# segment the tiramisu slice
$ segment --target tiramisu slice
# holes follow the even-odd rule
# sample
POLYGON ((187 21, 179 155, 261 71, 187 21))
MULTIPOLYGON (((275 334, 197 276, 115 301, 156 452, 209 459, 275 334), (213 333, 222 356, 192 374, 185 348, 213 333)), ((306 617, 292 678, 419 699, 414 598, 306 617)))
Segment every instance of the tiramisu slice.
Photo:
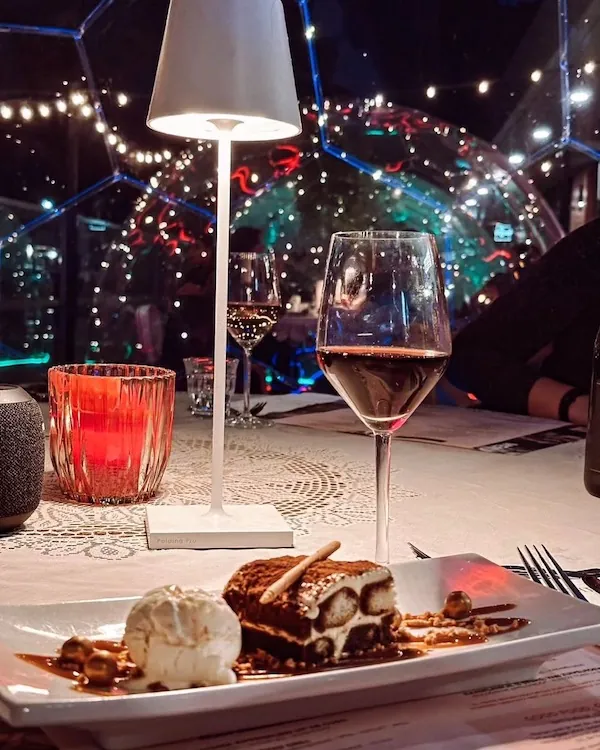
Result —
POLYGON ((389 644, 392 640, 391 629, 395 614, 395 593, 392 575, 387 568, 366 561, 344 562, 327 559, 313 563, 294 584, 268 604, 261 604, 260 600, 265 590, 301 561, 302 557, 286 556, 267 560, 259 560, 246 564, 235 573, 224 590, 224 598, 240 619, 243 631, 244 650, 248 653, 261 649, 281 660, 314 664, 371 650, 376 647, 389 644))

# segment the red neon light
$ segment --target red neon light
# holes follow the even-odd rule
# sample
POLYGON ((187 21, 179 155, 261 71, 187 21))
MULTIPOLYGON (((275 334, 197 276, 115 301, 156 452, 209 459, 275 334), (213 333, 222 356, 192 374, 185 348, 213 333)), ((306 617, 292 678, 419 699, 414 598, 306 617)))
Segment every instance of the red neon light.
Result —
POLYGON ((486 262, 489 263, 496 259, 500 257, 507 259, 511 259, 512 257, 511 253, 506 250, 496 250, 492 254, 482 259, 486 262))
POLYGON ((292 172, 299 168, 301 161, 301 153, 299 148, 290 144, 285 144, 272 151, 269 156, 269 162, 274 171, 274 176, 279 177, 288 175, 292 172))
POLYGON ((256 191, 249 186, 249 182, 251 173, 249 167, 245 166, 240 166, 232 175, 232 181, 238 179, 240 188, 246 195, 255 195, 256 191))

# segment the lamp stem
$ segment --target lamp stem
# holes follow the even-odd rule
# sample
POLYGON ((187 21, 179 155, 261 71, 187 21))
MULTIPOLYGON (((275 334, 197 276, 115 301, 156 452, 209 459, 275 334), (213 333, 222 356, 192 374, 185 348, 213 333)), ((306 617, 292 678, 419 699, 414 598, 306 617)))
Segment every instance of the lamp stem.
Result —
POLYGON ((218 186, 215 314, 214 371, 212 453, 212 481, 211 512, 224 513, 223 502, 223 476, 224 470, 226 374, 228 281, 228 273, 230 233, 231 181, 232 150, 230 134, 222 130, 218 150, 218 186))

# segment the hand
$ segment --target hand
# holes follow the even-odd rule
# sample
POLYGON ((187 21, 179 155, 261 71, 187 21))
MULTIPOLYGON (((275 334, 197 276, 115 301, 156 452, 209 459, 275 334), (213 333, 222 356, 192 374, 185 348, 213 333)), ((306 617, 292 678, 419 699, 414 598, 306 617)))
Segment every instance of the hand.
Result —
POLYGON ((578 425, 587 425, 588 420, 589 402, 589 398, 586 394, 578 397, 569 408, 569 421, 578 425))

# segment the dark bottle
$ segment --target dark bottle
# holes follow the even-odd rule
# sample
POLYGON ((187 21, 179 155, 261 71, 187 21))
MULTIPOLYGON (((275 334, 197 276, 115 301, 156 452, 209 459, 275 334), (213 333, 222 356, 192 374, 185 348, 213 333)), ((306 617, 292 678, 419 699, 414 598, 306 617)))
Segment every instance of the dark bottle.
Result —
POLYGON ((595 339, 589 413, 585 455, 584 480, 585 486, 588 492, 596 497, 600 497, 600 331, 595 339))

